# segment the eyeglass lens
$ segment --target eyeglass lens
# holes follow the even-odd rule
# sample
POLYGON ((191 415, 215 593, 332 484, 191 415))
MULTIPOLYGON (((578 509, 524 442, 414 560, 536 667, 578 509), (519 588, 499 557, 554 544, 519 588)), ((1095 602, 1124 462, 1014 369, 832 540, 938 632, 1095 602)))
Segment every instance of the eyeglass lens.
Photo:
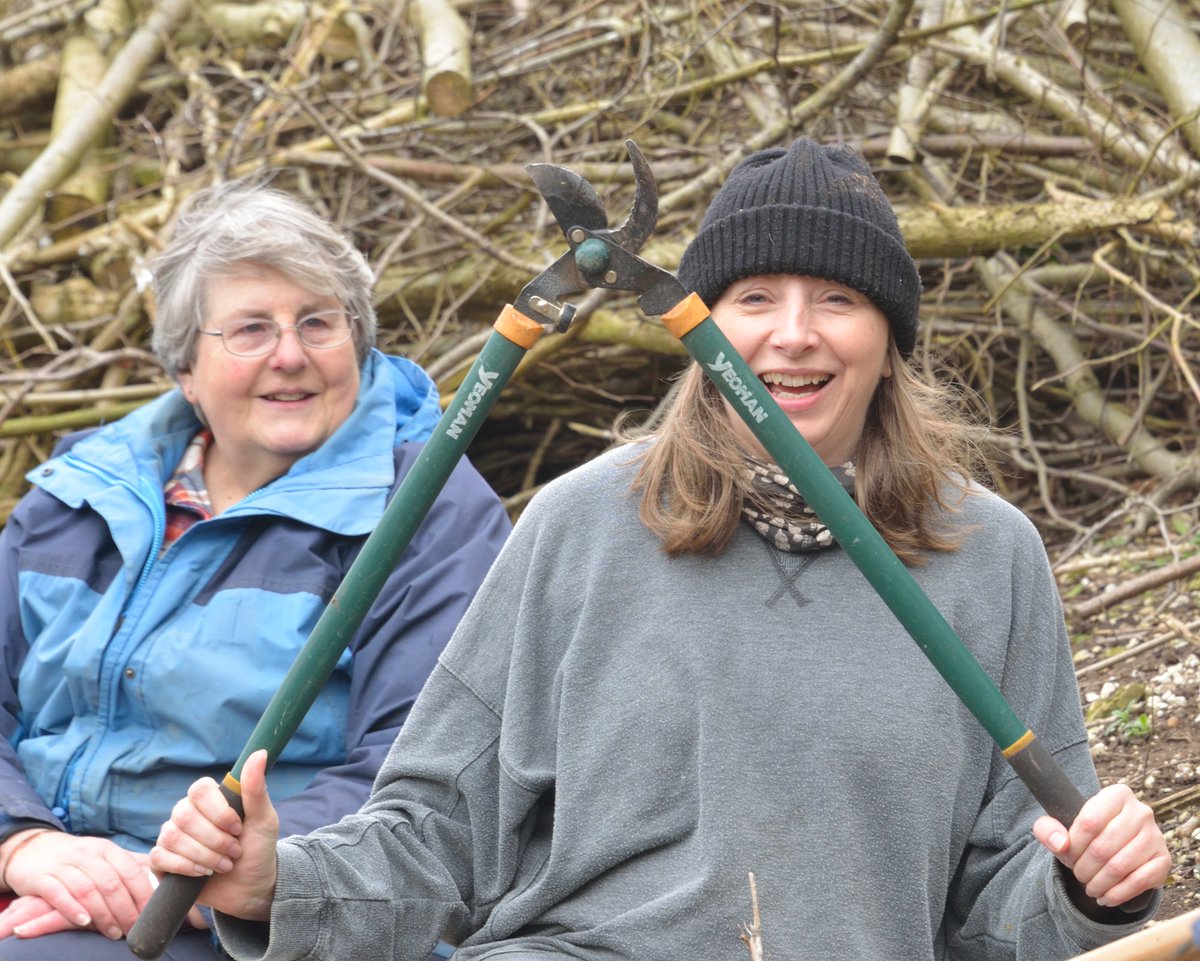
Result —
POLYGON ((318 349, 332 348, 344 343, 350 338, 350 329, 347 317, 342 311, 311 314, 299 319, 295 325, 282 327, 273 320, 253 317, 235 319, 226 323, 220 331, 225 346, 234 354, 249 356, 266 353, 274 349, 286 329, 294 329, 303 346, 318 349))

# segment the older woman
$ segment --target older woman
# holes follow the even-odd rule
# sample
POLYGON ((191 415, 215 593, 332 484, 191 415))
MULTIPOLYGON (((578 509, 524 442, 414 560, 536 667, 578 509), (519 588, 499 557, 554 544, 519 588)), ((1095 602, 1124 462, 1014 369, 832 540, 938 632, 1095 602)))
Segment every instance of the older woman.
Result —
MULTIPOLYGON (((1113 907, 1163 883, 1170 860, 1150 810, 1121 785, 1095 793, 1069 831, 1045 816, 972 718, 695 364, 660 429, 553 482, 529 505, 417 702, 362 812, 330 828, 280 842, 257 755, 244 768, 244 827, 209 782, 198 782, 161 833, 151 865, 179 873, 215 872, 202 893, 234 958, 315 958, 334 943, 342 956, 414 959, 447 926, 461 938, 457 961, 657 960, 742 961, 741 922, 749 917, 748 872, 756 875, 768 955, 826 961, 1066 958, 1135 929, 1154 908, 1127 915, 1113 907)), ((1003 690, 1083 789, 1096 789, 1058 597, 1037 532, 1015 509, 972 483, 969 432, 907 367, 917 332, 920 280, 883 193, 857 154, 804 140, 747 157, 720 189, 681 263, 680 278, 712 305, 714 319, 825 463, 833 468, 1003 690)))
MULTIPOLYGON (((0 888, 18 897, 0 917, 0 953, 5 959, 128 958, 121 942, 153 889, 146 854, 170 808, 199 774, 227 770, 440 415, 435 386, 414 363, 374 351, 376 321, 371 299, 372 275, 364 259, 337 230, 284 192, 237 181, 199 193, 180 219, 170 245, 153 263, 157 310, 154 349, 180 388, 108 427, 63 441, 54 458, 28 475, 35 488, 17 507, 0 540, 4 671, 0 673, 0 888)), ((510 528, 499 500, 465 462, 458 467, 271 775, 282 831, 301 834, 358 809, 422 684, 510 528)), ((168 950, 178 960, 217 956, 208 931, 184 931, 168 950)))

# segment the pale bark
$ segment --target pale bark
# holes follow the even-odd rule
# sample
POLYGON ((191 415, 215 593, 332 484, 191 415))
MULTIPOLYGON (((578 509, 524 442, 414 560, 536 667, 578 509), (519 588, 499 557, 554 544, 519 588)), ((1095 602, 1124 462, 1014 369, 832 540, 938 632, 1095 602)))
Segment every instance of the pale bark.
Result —
POLYGON ((1197 961, 1200 957, 1200 948, 1196 947, 1195 930, 1200 923, 1200 909, 1195 909, 1179 916, 1159 922, 1148 928, 1083 954, 1076 955, 1072 961, 1168 961, 1197 961))
MULTIPOLYGON (((944 52, 988 68, 1001 80, 1019 92, 1028 100, 1050 110, 1063 121, 1088 136, 1100 147, 1113 152, 1134 166, 1148 165, 1163 172, 1178 175, 1188 174, 1200 168, 1200 164, 1184 155, 1169 143, 1150 145, 1092 106, 1082 94, 1066 90, 1041 73, 1020 57, 990 44, 974 28, 964 27, 955 30, 948 41, 936 40, 930 42, 944 52)), ((1160 140, 1164 131, 1150 130, 1154 140, 1160 140)))
POLYGON ((1119 227, 1132 227, 1172 220, 1173 213, 1168 206, 1158 201, 1127 198, 1097 201, 1081 199, 1070 201, 1033 204, 996 204, 981 206, 949 207, 931 203, 923 206, 906 206, 896 211, 908 248, 914 257, 959 257, 1030 245, 1040 245, 1055 238, 1088 234, 1119 227))
POLYGON ((192 0, 161 0, 141 27, 136 30, 118 54, 91 98, 90 108, 77 113, 0 201, 0 249, 6 247, 37 209, 44 194, 62 182, 76 167, 83 152, 111 122, 116 113, 132 94, 145 70, 160 57, 166 37, 188 12, 192 0))
POLYGON ((1068 326, 1056 319, 1040 305, 1026 278, 1019 276, 998 258, 977 262, 977 272, 1001 307, 1012 317, 1015 328, 1029 330, 1038 344, 1052 359, 1063 383, 1070 394, 1074 409, 1084 421, 1098 428, 1114 443, 1126 450, 1130 459, 1148 474, 1166 480, 1176 480, 1183 475, 1194 485, 1200 478, 1200 456, 1194 454, 1186 456, 1174 452, 1142 424, 1135 421, 1127 407, 1107 396, 1092 371, 1088 358, 1068 326))
POLYGON ((0 73, 0 118, 15 116, 53 95, 56 88, 60 67, 60 58, 58 54, 53 54, 28 63, 20 64, 0 73))
POLYGON ((642 318, 634 308, 622 311, 612 310, 599 310, 592 314, 580 336, 581 341, 624 346, 641 353, 686 357, 687 351, 676 337, 667 331, 657 318, 642 318))
MULTIPOLYGON (((176 40, 179 45, 202 45, 217 37, 232 44, 276 48, 285 46, 311 17, 318 15, 320 8, 303 0, 264 0, 250 3, 224 2, 198 4, 192 17, 181 24, 176 40)), ((345 59, 356 55, 357 41, 351 28, 340 22, 322 40, 321 51, 334 59, 345 59)))
MULTIPOLYGON (((93 109, 93 93, 99 86, 109 65, 98 41, 88 33, 81 33, 67 38, 62 50, 61 71, 51 126, 51 144, 61 137, 77 116, 93 109)), ((53 235, 57 240, 80 229, 78 219, 88 210, 102 205, 108 197, 108 174, 92 163, 94 149, 107 141, 112 127, 106 125, 95 130, 92 140, 82 146, 75 171, 62 181, 46 201, 44 219, 48 225, 67 224, 62 228, 56 228, 53 235)))
POLYGON ((1196 153, 1200 156, 1200 39, 1189 22, 1186 11, 1174 0, 1112 0, 1112 5, 1133 45, 1136 55, 1166 101, 1173 117, 1196 153))
POLYGON ((71 22, 83 12, 94 4, 97 0, 42 0, 29 4, 0 18, 0 43, 9 43, 44 30, 56 28, 71 22))
MULTIPOLYGON (((891 132, 886 152, 888 159, 896 163, 912 163, 916 157, 916 144, 920 141, 924 125, 924 120, 936 92, 936 86, 931 89, 933 70, 933 60, 928 51, 922 49, 911 59, 906 77, 897 94, 896 120, 891 132)), ((923 0, 920 11, 919 24, 920 28, 933 28, 943 20, 945 13, 945 0, 923 0)))
POLYGON ((423 68, 423 91, 430 110, 437 116, 456 117, 471 107, 473 96, 469 30, 462 18, 447 0, 408 0, 407 17, 419 34, 423 68))
POLYGON ((1088 0, 1064 0, 1061 4, 1055 21, 1069 41, 1077 46, 1082 44, 1086 38, 1088 30, 1088 0))
POLYGON ((1073 617, 1090 617, 1120 602, 1172 581, 1185 579, 1200 571, 1200 554, 1186 559, 1151 571, 1138 577, 1127 580, 1118 586, 1086 601, 1072 605, 1069 612, 1073 617))

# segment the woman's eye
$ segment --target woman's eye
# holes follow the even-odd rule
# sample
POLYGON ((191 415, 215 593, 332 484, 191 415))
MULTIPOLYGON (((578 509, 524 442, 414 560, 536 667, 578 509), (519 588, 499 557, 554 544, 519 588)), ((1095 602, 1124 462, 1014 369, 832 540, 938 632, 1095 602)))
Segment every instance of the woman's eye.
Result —
POLYGON ((851 294, 841 291, 832 291, 825 297, 828 302, 838 305, 853 305, 857 300, 851 294))
POLYGON ((302 318, 298 325, 302 330, 313 332, 325 330, 330 327, 330 319, 317 315, 302 318))

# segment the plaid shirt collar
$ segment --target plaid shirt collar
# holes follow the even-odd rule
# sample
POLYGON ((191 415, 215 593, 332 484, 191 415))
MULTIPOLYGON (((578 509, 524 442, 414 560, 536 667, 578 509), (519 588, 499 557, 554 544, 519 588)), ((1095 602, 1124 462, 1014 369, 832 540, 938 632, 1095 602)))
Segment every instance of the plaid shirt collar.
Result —
POLYGON ((179 463, 163 488, 167 515, 167 524, 163 546, 164 551, 195 523, 213 518, 213 510, 204 479, 203 471, 206 452, 212 440, 212 433, 204 427, 190 440, 179 463))

